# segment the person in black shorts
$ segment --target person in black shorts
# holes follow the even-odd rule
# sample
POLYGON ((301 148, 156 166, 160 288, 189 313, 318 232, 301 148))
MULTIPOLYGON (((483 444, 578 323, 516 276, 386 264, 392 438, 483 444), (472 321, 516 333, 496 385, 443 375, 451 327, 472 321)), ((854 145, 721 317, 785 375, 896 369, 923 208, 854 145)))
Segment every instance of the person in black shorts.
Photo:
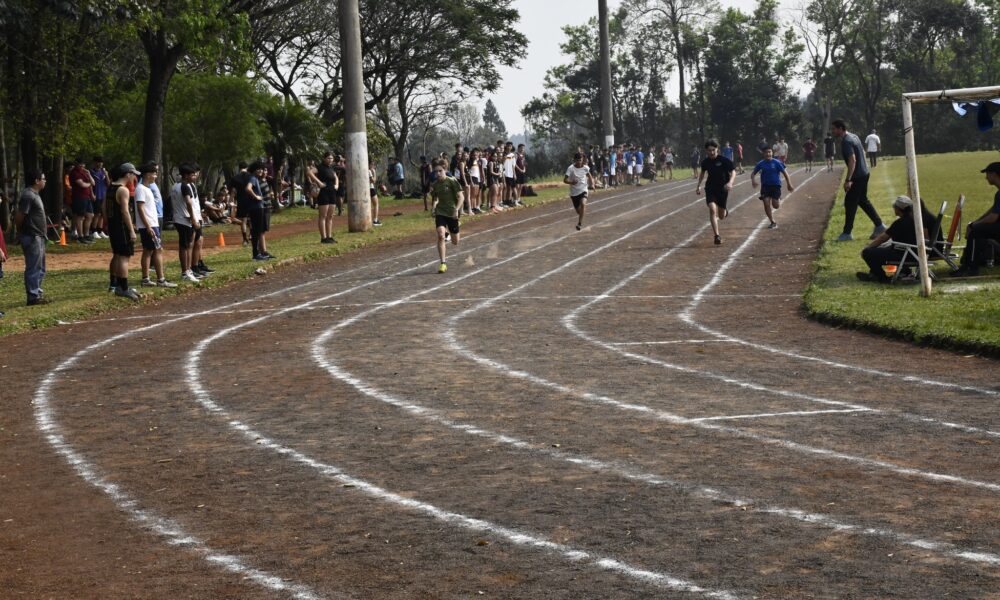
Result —
POLYGON ((321 243, 335 243, 332 235, 333 225, 333 213, 334 205, 338 206, 339 178, 334 165, 334 155, 328 151, 323 154, 321 163, 317 166, 315 175, 308 173, 312 184, 320 189, 316 201, 318 212, 317 220, 321 243))
POLYGON ((589 167, 584 164, 585 158, 583 152, 577 152, 574 156, 574 162, 567 169, 564 175, 564 183, 570 185, 570 198, 578 217, 577 230, 581 231, 586 211, 586 203, 589 189, 597 186, 589 167))
POLYGON ((710 221, 714 236, 714 244, 721 245, 721 238, 719 228, 719 221, 725 219, 728 213, 727 207, 728 193, 732 189, 736 171, 734 163, 726 157, 720 155, 718 141, 710 140, 705 143, 706 157, 701 163, 696 194, 701 195, 702 191, 701 183, 705 180, 704 190, 709 211, 710 221))
POLYGON ((115 279, 115 295, 137 301, 141 296, 128 285, 128 271, 130 258, 134 253, 135 240, 137 236, 132 217, 134 210, 134 199, 128 187, 135 184, 140 173, 132 163, 124 163, 115 170, 116 179, 109 189, 109 195, 106 208, 110 242, 113 253, 112 268, 115 279))
POLYGON ((440 261, 438 273, 443 273, 447 272, 446 253, 446 244, 449 234, 453 244, 458 246, 460 238, 460 228, 459 217, 464 200, 464 193, 462 186, 458 180, 446 173, 444 160, 434 162, 435 179, 432 185, 433 211, 437 236, 437 245, 440 261))

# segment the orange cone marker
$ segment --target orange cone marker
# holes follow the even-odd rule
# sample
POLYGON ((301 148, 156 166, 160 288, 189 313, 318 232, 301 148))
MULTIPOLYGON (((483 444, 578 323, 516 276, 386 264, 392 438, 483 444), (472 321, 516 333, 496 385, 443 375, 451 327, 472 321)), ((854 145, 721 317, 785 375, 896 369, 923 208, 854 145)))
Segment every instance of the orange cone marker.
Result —
POLYGON ((60 236, 59 245, 62 246, 67 246, 67 240, 65 231, 64 229, 60 231, 60 236))
POLYGON ((217 246, 220 247, 225 247, 226 245, 225 239, 224 237, 224 233, 220 231, 218 235, 217 246))

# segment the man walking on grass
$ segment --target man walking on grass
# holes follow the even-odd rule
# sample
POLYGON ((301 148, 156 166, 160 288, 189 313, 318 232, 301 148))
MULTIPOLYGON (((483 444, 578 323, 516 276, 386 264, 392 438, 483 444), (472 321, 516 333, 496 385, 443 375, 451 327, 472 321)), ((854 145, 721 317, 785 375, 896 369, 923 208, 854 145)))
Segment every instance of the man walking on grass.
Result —
POLYGON ((867 191, 870 174, 861 140, 854 134, 848 131, 846 123, 839 119, 832 122, 832 134, 836 137, 841 139, 842 153, 847 169, 844 185, 845 195, 844 201, 845 211, 845 222, 842 234, 836 239, 841 242, 853 240, 852 231, 857 210, 859 206, 871 220, 874 226, 873 231, 869 239, 873 239, 887 230, 876 210, 867 197, 867 191))

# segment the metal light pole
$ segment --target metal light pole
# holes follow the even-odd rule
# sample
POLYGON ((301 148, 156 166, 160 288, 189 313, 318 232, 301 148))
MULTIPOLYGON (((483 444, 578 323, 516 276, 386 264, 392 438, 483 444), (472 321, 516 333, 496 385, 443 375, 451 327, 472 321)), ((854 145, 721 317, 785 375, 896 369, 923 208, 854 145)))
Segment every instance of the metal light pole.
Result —
POLYGON ((608 7, 607 0, 598 0, 600 39, 601 83, 601 116, 604 141, 604 149, 614 145, 614 132, 611 83, 610 49, 608 7))
POLYGON ((358 0, 339 0, 338 7, 342 55, 345 120, 346 180, 348 204, 348 225, 351 232, 370 231, 372 227, 368 174, 367 122, 364 105, 364 89, 362 79, 362 58, 360 24, 358 0))

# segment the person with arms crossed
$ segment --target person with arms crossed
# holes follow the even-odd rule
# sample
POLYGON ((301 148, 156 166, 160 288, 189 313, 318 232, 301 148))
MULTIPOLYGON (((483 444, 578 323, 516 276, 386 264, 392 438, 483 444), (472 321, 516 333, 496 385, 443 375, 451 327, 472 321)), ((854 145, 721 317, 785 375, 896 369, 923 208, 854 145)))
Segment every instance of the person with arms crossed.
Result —
POLYGON ((728 194, 732 189, 736 174, 734 165, 732 161, 720 155, 718 143, 714 140, 708 140, 705 145, 706 157, 701 163, 696 192, 697 196, 702 194, 702 181, 706 180, 704 190, 714 237, 714 245, 720 245, 722 241, 719 229, 719 221, 725 219, 728 214, 727 206, 728 194))
POLYGON ((150 187, 156 180, 158 176, 158 164, 150 162, 143 165, 139 168, 142 178, 136 188, 136 217, 135 224, 138 231, 142 247, 142 253, 140 262, 142 275, 141 286, 151 287, 174 288, 178 285, 170 282, 165 278, 162 257, 162 242, 157 213, 155 198, 150 187), (157 281, 153 281, 149 278, 151 262, 157 276, 157 281))

